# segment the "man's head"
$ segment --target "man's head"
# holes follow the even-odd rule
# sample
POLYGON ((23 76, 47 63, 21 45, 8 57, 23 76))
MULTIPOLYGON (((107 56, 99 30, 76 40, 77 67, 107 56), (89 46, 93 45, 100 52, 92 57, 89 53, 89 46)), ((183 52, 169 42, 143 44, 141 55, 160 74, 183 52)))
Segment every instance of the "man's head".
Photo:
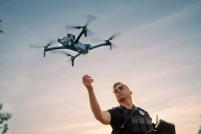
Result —
POLYGON ((113 91, 119 103, 120 102, 121 102, 127 99, 131 99, 131 95, 132 93, 128 87, 124 84, 121 82, 116 82, 113 86, 113 91))

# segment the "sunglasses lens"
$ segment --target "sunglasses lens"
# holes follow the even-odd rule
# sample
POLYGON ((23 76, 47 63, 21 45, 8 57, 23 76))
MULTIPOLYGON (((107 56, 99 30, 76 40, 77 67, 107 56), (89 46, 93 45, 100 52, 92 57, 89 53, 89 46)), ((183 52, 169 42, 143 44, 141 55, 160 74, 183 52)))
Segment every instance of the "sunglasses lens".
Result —
POLYGON ((114 90, 115 95, 117 93, 118 91, 119 90, 123 90, 124 88, 124 86, 122 85, 118 87, 114 90))
POLYGON ((117 89, 122 90, 123 90, 123 88, 125 87, 121 86, 117 89))

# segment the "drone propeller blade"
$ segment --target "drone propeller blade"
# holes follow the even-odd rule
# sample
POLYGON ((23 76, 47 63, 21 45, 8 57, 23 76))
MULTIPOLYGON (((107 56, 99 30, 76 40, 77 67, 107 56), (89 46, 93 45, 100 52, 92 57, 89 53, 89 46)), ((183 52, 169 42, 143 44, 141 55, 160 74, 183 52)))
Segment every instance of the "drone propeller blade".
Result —
POLYGON ((2 22, 1 18, 0 20, 0 24, 2 22))
POLYGON ((114 44, 110 42, 112 40, 121 34, 119 33, 114 33, 113 35, 106 40, 105 39, 106 45, 107 43, 110 47, 110 50, 113 50, 111 49, 116 47, 115 46, 114 44))
POLYGON ((90 22, 94 22, 92 21, 96 20, 97 17, 93 15, 88 15, 87 18, 86 25, 84 26, 87 26, 92 23, 90 22))
POLYGON ((55 40, 51 40, 45 45, 41 45, 29 44, 29 47, 34 48, 42 48, 47 47, 57 42, 55 40))
POLYGON ((112 43, 112 49, 115 49, 119 47, 117 45, 112 43))
POLYGON ((61 52, 61 54, 63 54, 67 56, 72 56, 72 55, 66 52, 61 52))
POLYGON ((111 44, 110 46, 110 50, 118 48, 118 46, 114 44, 111 44))
POLYGON ((66 25, 66 29, 68 30, 69 29, 79 29, 83 27, 81 26, 70 25, 66 25))
POLYGON ((87 17, 87 21, 86 21, 85 25, 81 26, 71 25, 66 25, 66 29, 77 29, 86 28, 90 23, 96 19, 96 16, 90 15, 87 17))
POLYGON ((54 53, 58 53, 68 56, 72 56, 72 55, 64 51, 55 50, 51 51, 50 52, 54 53))
POLYGON ((64 55, 68 57, 71 57, 67 59, 67 62, 70 63, 70 61, 73 67, 74 65, 74 56, 64 51, 59 51, 57 50, 53 51, 55 50, 49 52, 55 53, 59 53, 64 55))
POLYGON ((89 29, 87 29, 87 36, 93 36, 95 33, 89 29))
POLYGON ((96 37, 94 37, 90 40, 93 42, 102 42, 103 41, 112 43, 110 41, 114 39, 115 38, 120 35, 120 33, 116 33, 114 34, 106 40, 101 39, 96 37))
POLYGON ((57 42, 58 41, 52 39, 48 41, 50 42, 47 43, 47 46, 49 46, 57 42))
POLYGON ((109 36, 108 40, 112 40, 121 34, 119 33, 115 33, 110 37, 109 36))
POLYGON ((29 44, 29 47, 34 48, 40 48, 45 47, 41 45, 29 44))
POLYGON ((91 38, 92 43, 101 42, 105 40, 95 37, 92 37, 94 38, 91 38))

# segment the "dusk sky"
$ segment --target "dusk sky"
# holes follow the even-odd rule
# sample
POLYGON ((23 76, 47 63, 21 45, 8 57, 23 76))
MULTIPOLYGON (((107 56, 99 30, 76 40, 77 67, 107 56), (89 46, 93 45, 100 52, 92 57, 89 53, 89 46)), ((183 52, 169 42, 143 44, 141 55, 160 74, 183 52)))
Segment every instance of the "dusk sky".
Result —
MULTIPOLYGON (((201 23, 201 0, 102 0, 98 1, 86 0, 0 0, 0 18, 2 21, 0 28, 5 32, 0 35, 0 103, 4 104, 3 110, 12 113, 13 117, 8 121, 9 129, 7 134, 68 134, 72 133, 77 134, 107 134, 111 133, 111 127, 100 123, 94 118, 90 109, 87 91, 82 83, 82 76, 88 74, 92 76, 94 80, 93 86, 98 100, 103 111, 119 105, 112 91, 113 84, 118 81, 124 82, 133 92, 133 100, 136 105, 143 108, 148 111, 154 122, 158 113, 159 118, 175 124, 177 134, 196 134, 201 124, 201 23), (44 45, 51 39, 56 40, 65 36, 68 32, 76 35, 81 31, 75 30, 65 29, 66 25, 84 25, 88 15, 93 15, 98 18, 89 25, 89 29, 96 33, 91 37, 83 37, 79 40, 84 43, 89 43, 93 45, 100 43, 102 41, 94 42, 93 38, 98 38, 103 40, 107 39, 114 33, 118 32, 122 34, 112 41, 117 47, 110 52, 109 47, 104 47, 91 51, 86 55, 82 55, 75 60, 75 66, 72 67, 68 57, 61 54, 47 53, 46 58, 43 58, 43 49, 29 48, 29 44, 44 45)), ((74 52, 67 50, 65 51, 75 54, 74 52)))

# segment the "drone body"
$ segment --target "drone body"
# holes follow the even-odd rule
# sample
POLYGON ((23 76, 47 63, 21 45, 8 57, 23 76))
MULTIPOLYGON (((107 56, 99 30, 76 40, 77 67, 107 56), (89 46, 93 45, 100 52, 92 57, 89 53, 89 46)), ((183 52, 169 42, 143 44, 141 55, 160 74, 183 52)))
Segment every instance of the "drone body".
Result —
POLYGON ((80 42, 81 41, 76 42, 75 37, 76 36, 68 33, 67 36, 62 38, 63 39, 61 39, 56 40, 61 44, 62 44, 63 47, 67 49, 69 49, 75 51, 79 53, 85 54, 88 53, 88 50, 91 45, 89 44, 84 44, 80 42))

